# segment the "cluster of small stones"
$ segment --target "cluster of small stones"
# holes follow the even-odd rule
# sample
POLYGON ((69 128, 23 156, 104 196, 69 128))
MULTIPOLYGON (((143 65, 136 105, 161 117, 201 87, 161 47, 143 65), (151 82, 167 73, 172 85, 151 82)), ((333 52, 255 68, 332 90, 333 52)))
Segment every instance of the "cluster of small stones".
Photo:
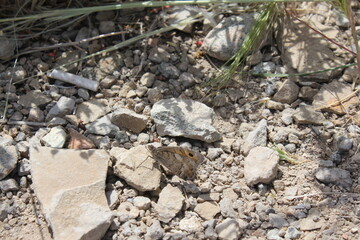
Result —
MULTIPOLYGON (((331 107, 315 110, 334 97, 325 90, 332 89, 346 96, 352 94, 351 83, 356 80, 354 70, 350 68, 332 75, 322 75, 315 79, 288 80, 254 78, 238 88, 230 88, 205 101, 214 111, 199 102, 190 101, 197 107, 193 109, 178 107, 167 115, 168 125, 154 112, 155 104, 184 104, 184 99, 194 99, 198 96, 205 96, 206 90, 198 85, 211 79, 212 67, 206 58, 198 58, 196 52, 200 49, 198 41, 182 34, 173 34, 170 39, 150 38, 139 42, 125 50, 112 52, 96 61, 89 60, 82 70, 82 76, 100 81, 100 91, 93 92, 46 78, 43 73, 55 66, 79 58, 81 52, 75 51, 61 53, 53 64, 51 57, 43 54, 20 58, 16 69, 6 65, 0 65, 0 105, 8 95, 8 123, 3 125, 0 137, 0 238, 8 239, 29 238, 62 239, 57 223, 64 222, 50 206, 49 199, 42 199, 52 188, 42 183, 41 178, 50 179, 59 188, 64 187, 55 180, 66 182, 66 178, 83 179, 87 164, 77 165, 72 176, 72 164, 66 159, 67 149, 99 149, 101 158, 112 158, 98 169, 99 179, 85 189, 104 182, 99 188, 104 194, 92 202, 103 207, 90 212, 102 223, 93 228, 99 230, 95 235, 91 230, 82 236, 91 239, 305 239, 359 239, 360 209, 359 205, 360 185, 358 144, 360 129, 356 122, 345 125, 350 116, 359 118, 358 98, 355 94, 345 105, 347 115, 339 109, 331 107), (176 145, 198 149, 207 159, 200 167, 196 179, 184 181, 175 176, 171 177, 153 167, 153 162, 147 160, 146 145, 157 141, 164 145, 176 145), (42 151, 53 154, 60 161, 64 160, 70 172, 57 171, 63 166, 51 166, 51 177, 45 174, 49 168, 40 164, 52 159, 51 155, 41 156, 42 151), (273 144, 296 157, 293 161, 282 161, 273 144), (205 124, 191 128, 192 124, 196 125, 199 110, 206 112, 205 124), (105 196, 110 210, 103 208, 105 196), (7 80, 14 73, 12 86, 7 80), (48 232, 47 223, 52 228, 53 236, 48 232), (25 120, 32 124, 18 124, 25 120), (25 78, 36 73, 37 77, 25 78), (176 142, 178 136, 185 137, 176 142), (175 123, 179 118, 182 124, 175 123)), ((300 71, 311 71, 295 61, 306 50, 298 51, 296 43, 283 41, 283 45, 289 54, 286 58, 274 47, 265 47, 263 52, 257 52, 248 59, 250 70, 256 73, 285 73, 288 68, 281 60, 300 71)), ((315 22, 341 35, 341 30, 348 30, 348 25, 340 13, 330 11, 329 6, 320 3, 317 10, 331 14, 326 18, 319 14, 315 22)), ((111 14, 97 14, 96 19, 100 34, 113 31, 116 25, 111 14)), ((329 47, 321 50, 331 52, 334 62, 348 63, 353 59, 340 50, 329 47)), ((224 60, 224 53, 234 47, 228 46, 223 50, 206 45, 205 49, 213 57, 224 60)), ((176 9, 172 17, 181 18, 196 13, 196 9, 176 9)), ((238 21, 243 24, 243 18, 231 18, 220 23, 219 32, 238 21)), ((88 28, 77 32, 76 40, 87 38, 88 28)), ((63 71, 74 72, 78 68, 76 64, 65 67, 63 71)), ((81 156, 94 157, 93 150, 83 150, 81 156)), ((318 39, 307 38, 310 46, 318 46, 318 39)), ((214 35, 204 23, 203 34, 214 35)), ((203 43, 227 41, 206 39, 203 43)), ((78 204, 76 199, 69 204, 78 204)), ((76 182, 72 192, 80 183, 76 182)), ((9 55, 8 49, 2 56, 9 55)), ((294 38, 297 43, 303 40, 294 38)))

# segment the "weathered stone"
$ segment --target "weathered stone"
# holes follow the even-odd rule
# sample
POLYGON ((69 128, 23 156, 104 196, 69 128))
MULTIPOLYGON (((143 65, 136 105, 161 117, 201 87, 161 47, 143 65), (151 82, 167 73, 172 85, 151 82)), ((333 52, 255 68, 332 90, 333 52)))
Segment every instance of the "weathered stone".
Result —
POLYGON ((195 101, 183 99, 177 99, 174 98, 170 99, 162 100, 155 103, 151 111, 151 116, 155 122, 157 131, 160 136, 168 135, 173 136, 180 136, 207 142, 213 142, 221 139, 220 133, 211 125, 214 112, 212 109, 201 103, 195 101))
POLYGON ((157 203, 155 207, 155 210, 158 214, 160 222, 161 221, 167 223, 180 211, 184 202, 185 198, 182 194, 181 190, 179 188, 175 187, 174 187, 169 184, 160 192, 159 198, 157 203))
POLYGON ((195 212, 199 214, 199 216, 206 220, 209 220, 214 218, 220 211, 220 209, 218 205, 214 202, 203 202, 205 203, 201 203, 197 204, 194 210, 195 212))
POLYGON ((118 108, 113 114, 111 118, 111 122, 115 125, 121 128, 124 128, 134 132, 135 133, 139 133, 146 128, 147 123, 148 119, 145 115, 138 114, 128 109, 122 108, 118 108))
POLYGON ((235 219, 227 218, 226 219, 216 226, 215 229, 217 233, 220 240, 235 240, 240 239, 241 233, 241 231, 238 223, 235 219))
POLYGON ((245 37, 251 28, 253 21, 253 15, 249 14, 246 14, 241 16, 234 16, 226 18, 223 20, 206 35, 203 46, 209 55, 220 60, 226 61, 230 59, 240 48, 242 44, 245 37))
POLYGON ((160 221, 156 220, 153 220, 151 226, 147 228, 147 231, 145 235, 145 240, 158 240, 162 239, 163 236, 165 232, 163 228, 161 226, 160 221))
POLYGON ((85 126, 87 130, 87 132, 99 135, 107 136, 105 135, 114 136, 115 136, 117 132, 121 131, 120 130, 117 126, 111 123, 111 118, 112 114, 108 114, 104 116, 85 126))
POLYGON ((170 53, 168 52, 163 48, 159 46, 156 46, 151 49, 150 49, 149 53, 149 57, 148 58, 152 61, 158 63, 164 62, 168 62, 170 59, 170 53))
POLYGON ((179 225, 180 230, 182 230, 191 233, 202 232, 203 230, 203 228, 201 224, 200 219, 195 216, 192 216, 188 218, 184 218, 180 220, 179 225))
POLYGON ((76 115, 79 119, 81 119, 84 124, 95 121, 97 119, 102 116, 103 116, 109 112, 110 110, 108 106, 108 101, 105 99, 92 99, 90 100, 82 103, 77 106, 76 115))
POLYGON ((108 166, 109 156, 106 151, 100 150, 72 150, 56 149, 44 147, 38 147, 30 149, 31 173, 35 193, 41 204, 44 213, 52 229, 54 238, 59 239, 101 239, 110 225, 112 217, 112 213, 109 209, 105 195, 105 186, 106 174, 108 166))
POLYGON ((73 99, 62 96, 50 110, 47 115, 46 117, 46 121, 47 121, 56 116, 61 117, 71 113, 75 106, 75 102, 73 99))
POLYGON ((244 175, 246 183, 250 186, 260 183, 264 183, 266 184, 271 182, 276 177, 277 173, 279 157, 278 153, 273 150, 266 147, 256 147, 249 151, 249 155, 245 158, 244 171, 244 175))
POLYGON ((0 190, 4 193, 8 192, 9 191, 15 191, 19 190, 19 186, 15 179, 11 178, 9 179, 8 179, 0 181, 0 190))
POLYGON ((67 135, 63 128, 59 126, 51 128, 50 132, 44 136, 41 140, 47 145, 54 148, 62 148, 64 145, 65 144, 67 135))
POLYGON ((314 100, 312 105, 316 108, 326 111, 342 115, 348 112, 348 110, 352 107, 360 104, 360 99, 353 92, 351 84, 342 83, 334 80, 331 83, 323 85, 318 93, 315 95, 314 100), (341 100, 341 103, 338 101, 341 100))
POLYGON ((149 152, 144 145, 139 145, 141 146, 134 147, 129 150, 113 147, 110 152, 110 155, 116 159, 116 163, 114 167, 114 173, 118 176, 123 179, 131 186, 140 191, 152 191, 158 189, 160 186, 160 180, 161 174, 160 170, 155 167, 155 160, 149 156, 149 152), (146 179, 146 181, 143 180, 146 179))
POLYGON ((29 107, 38 108, 42 108, 44 107, 51 102, 51 98, 45 95, 39 90, 32 90, 34 91, 30 91, 25 95, 21 95, 19 99, 19 104, 26 108, 31 108, 29 107))
POLYGON ((4 179, 16 166, 18 158, 18 154, 15 146, 11 146, 1 145, 0 148, 0 180, 4 179))
POLYGON ((146 210, 150 208, 151 200, 149 198, 141 196, 138 196, 134 198, 133 202, 134 206, 140 209, 141 210, 146 210))
POLYGON ((313 107, 309 106, 300 106, 297 111, 293 114, 293 117, 297 124, 309 124, 322 125, 325 121, 326 120, 322 113, 315 110, 313 107))
POLYGON ((267 121, 264 119, 257 124, 256 128, 249 133, 245 139, 244 145, 242 146, 242 150, 244 153, 244 155, 247 155, 252 148, 259 146, 266 146, 267 142, 267 121))
POLYGON ((336 168, 319 168, 315 174, 316 180, 317 178, 320 182, 327 183, 331 183, 339 185, 346 187, 351 187, 352 183, 352 178, 351 180, 350 172, 342 169, 336 168))
POLYGON ((292 81, 292 80, 289 79, 285 81, 276 93, 273 98, 276 101, 283 103, 291 104, 292 103, 297 99, 299 92, 299 88, 297 84, 292 81))
POLYGON ((140 82, 143 86, 150 87, 152 86, 155 80, 155 74, 147 72, 148 73, 143 74, 141 78, 140 77, 140 82))
POLYGON ((17 45, 16 46, 16 41, 11 40, 6 38, 7 37, 1 37, 0 40, 0 59, 4 61, 7 61, 11 59, 11 57, 13 57, 15 49, 17 45))

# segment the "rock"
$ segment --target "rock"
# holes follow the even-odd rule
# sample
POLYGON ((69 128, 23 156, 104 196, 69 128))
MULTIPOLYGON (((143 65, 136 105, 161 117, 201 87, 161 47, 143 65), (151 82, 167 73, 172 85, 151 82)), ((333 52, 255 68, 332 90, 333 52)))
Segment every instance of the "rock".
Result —
POLYGON ((274 73, 276 69, 276 67, 275 63, 271 62, 261 62, 252 69, 252 72, 255 74, 272 73, 274 73))
MULTIPOLYGON (((77 59, 78 61, 81 54, 80 55, 80 50, 73 50, 75 51, 70 51, 62 52, 60 56, 61 57, 56 58, 56 63, 54 67, 54 69, 58 69, 63 71, 66 72, 74 73, 77 69, 78 65, 77 59)), ((77 40, 80 40, 80 38, 84 38, 81 36, 77 36, 77 40)), ((89 31, 85 28, 83 28, 85 31, 89 31)), ((84 43, 84 45, 87 45, 87 43, 84 43)), ((87 37, 85 37, 85 38, 89 38, 87 37)))
POLYGON ((297 124, 307 124, 322 125, 326 120, 322 113, 317 111, 311 106, 300 106, 297 110, 293 115, 293 117, 297 124))
POLYGON ((264 119, 257 124, 256 128, 249 133, 245 139, 245 142, 243 146, 242 145, 242 150, 244 153, 244 155, 247 155, 252 148, 259 146, 266 146, 267 142, 267 121, 264 119))
POLYGON ((190 218, 184 218, 180 220, 179 225, 180 230, 187 231, 185 232, 192 233, 201 232, 204 230, 199 219, 195 216, 191 216, 190 218))
POLYGON ((352 107, 360 104, 360 99, 353 92, 351 84, 342 83, 334 80, 331 83, 323 85, 320 90, 314 97, 313 104, 314 108, 318 108, 325 111, 341 115, 346 114, 352 107), (339 99, 341 100, 341 104, 339 103, 339 99))
POLYGON ((27 159, 22 159, 22 160, 19 165, 18 175, 21 176, 25 176, 30 174, 30 172, 31 168, 30 163, 27 159))
POLYGON ((262 60, 263 58, 263 54, 259 51, 257 51, 253 54, 248 56, 246 60, 247 64, 251 65, 252 66, 259 64, 262 60))
MULTIPOLYGON (((178 6, 174 6, 173 9, 172 13, 169 14, 164 17, 169 25, 176 24, 182 21, 189 19, 190 17, 194 17, 196 15, 200 12, 200 9, 194 6, 184 6, 180 7, 178 6)), ((180 25, 176 28, 181 31, 188 33, 191 33, 192 29, 192 24, 187 24, 183 25, 180 25)))
POLYGON ((353 139, 349 138, 345 138, 345 137, 341 139, 338 144, 338 150, 340 153, 344 153, 350 151, 353 146, 353 139))
POLYGON ((156 63, 169 62, 170 58, 170 53, 168 52, 163 48, 159 46, 156 46, 151 49, 150 49, 148 58, 152 61, 156 63))
POLYGON ((153 84, 155 80, 155 74, 148 72, 144 74, 143 74, 141 78, 140 77, 140 81, 141 85, 148 87, 151 87, 153 84))
POLYGON ((41 204, 43 212, 51 227, 54 239, 101 239, 111 224, 112 214, 108 206, 104 190, 109 158, 109 156, 105 150, 74 150, 56 149, 44 147, 38 147, 30 149, 31 174, 35 193, 41 204))
POLYGON ((226 219, 216 226, 215 229, 216 233, 217 233, 220 240, 235 240, 240 239, 241 234, 241 230, 238 223, 235 219, 227 218, 226 219))
POLYGON ((269 220, 270 224, 272 227, 280 229, 285 226, 288 226, 289 224, 285 218, 285 217, 282 216, 277 214, 271 213, 269 215, 269 220))
POLYGON ((156 205, 155 206, 155 210, 158 214, 160 222, 168 223, 181 209, 183 205, 185 198, 182 194, 181 190, 179 188, 171 186, 169 183, 164 189, 160 192, 158 201, 156 205))
POLYGON ((108 106, 108 101, 105 99, 92 99, 90 100, 82 103, 77 106, 76 115, 81 121, 85 124, 92 122, 108 113, 110 110, 108 106))
POLYGON ((47 123, 47 127, 62 126, 66 125, 68 122, 64 119, 59 117, 55 117, 53 118, 47 123))
POLYGON ((15 191, 19 190, 19 186, 15 179, 11 178, 9 179, 8 179, 0 181, 0 190, 4 193, 8 192, 9 191, 15 191))
MULTIPOLYGON (((15 169, 17 162, 18 158, 18 154, 17 150, 15 146, 5 145, 1 144, 3 145, 0 145, 0 180, 4 179, 7 175, 15 169)), ((6 142, 1 140, 0 138, 0 142, 6 142)))
POLYGON ((263 183, 267 184, 274 180, 277 174, 279 156, 277 152, 273 150, 266 147, 255 147, 250 151, 248 156, 245 158, 244 169, 244 175, 247 185, 252 186, 259 183, 263 183))
POLYGON ((9 203, 6 201, 1 201, 0 204, 0 221, 4 221, 8 214, 11 212, 12 208, 11 208, 9 203))
POLYGON ((318 93, 318 90, 316 89, 314 89, 308 86, 305 86, 301 88, 299 93, 299 97, 305 100, 311 101, 312 99, 313 101, 313 97, 318 93))
POLYGON ((151 200, 149 198, 141 196, 138 196, 134 198, 133 201, 134 206, 141 210, 146 210, 150 208, 151 200))
POLYGON ((174 136, 179 136, 204 141, 209 143, 217 141, 221 139, 220 133, 211 125, 214 112, 212 109, 201 103, 195 101, 183 99, 177 99, 173 98, 159 101, 160 102, 155 103, 151 111, 151 116, 154 120, 158 134, 161 136, 167 135, 174 136))
POLYGON ((209 160, 214 160, 218 157, 223 153, 225 152, 220 148, 208 148, 207 158, 211 159, 209 160))
POLYGON ((297 84, 292 81, 293 80, 287 79, 289 80, 286 80, 275 94, 273 97, 273 100, 276 101, 283 103, 291 104, 292 103, 297 99, 299 92, 299 88, 297 84))
POLYGON ((117 81, 117 79, 113 76, 106 76, 106 77, 102 79, 100 83, 100 87, 104 89, 108 89, 112 87, 117 81))
POLYGON ((157 240, 162 239, 163 236, 165 232, 163 228, 161 226, 160 221, 156 220, 154 220, 153 219, 152 224, 149 228, 148 226, 145 236, 145 240, 157 240))
POLYGON ((16 42, 12 40, 8 39, 5 37, 1 37, 0 40, 0 59, 3 61, 7 61, 11 59, 14 55, 14 53, 16 46, 16 42))
POLYGON ((107 33, 114 32, 115 30, 115 25, 114 21, 100 21, 99 29, 100 33, 107 33))
POLYGON ((111 118, 112 123, 120 128, 124 128, 129 130, 135 133, 139 133, 145 129, 147 124, 148 119, 145 115, 138 114, 128 109, 122 108, 118 108, 113 114, 111 118))
POLYGON ((234 209, 233 206, 234 206, 234 202, 230 199, 225 197, 220 202, 220 209, 222 216, 226 217, 235 218, 235 219, 238 218, 238 214, 237 213, 234 209))
POLYGON ((67 135, 63 128, 59 126, 51 128, 50 132, 44 136, 41 140, 48 146, 55 148, 62 148, 64 145, 65 144, 67 135))
POLYGON ((140 191, 152 191, 158 189, 160 186, 160 181, 161 173, 159 169, 155 167, 155 160, 149 156, 149 152, 147 148, 143 145, 139 145, 128 150, 121 148, 113 147, 110 152, 110 155, 116 159, 116 162, 114 168, 114 173, 118 176, 123 179, 131 186, 140 191), (143 180, 146 179, 146 181, 143 180))
POLYGON ((174 65, 170 63, 162 62, 159 66, 159 70, 164 77, 169 78, 178 78, 180 76, 180 72, 174 65))
POLYGON ((252 26, 253 20, 253 15, 249 14, 245 14, 241 16, 234 16, 226 18, 223 20, 207 34, 204 40, 203 47, 207 53, 211 56, 220 60, 225 61, 229 60, 240 48, 242 44, 245 37, 250 30, 252 26))
POLYGON ((212 219, 220 212, 220 208, 219 207, 216 203, 212 202, 206 202, 197 204, 194 210, 195 212, 199 214, 199 216, 206 220, 208 220, 212 219))
POLYGON ((187 72, 183 72, 179 77, 178 81, 179 81, 184 88, 188 88, 193 86, 197 81, 195 77, 194 78, 193 74, 187 72))
POLYGON ((339 168, 320 168, 316 171, 315 175, 316 179, 326 184, 331 183, 338 185, 340 185, 346 187, 351 187, 352 183, 352 178, 351 180, 350 172, 339 168))
POLYGON ((301 236, 301 232, 299 231, 294 227, 290 226, 286 231, 285 238, 290 239, 297 239, 301 236))
POLYGON ((51 119, 56 116, 61 117, 62 117, 68 114, 72 113, 73 110, 75 106, 75 102, 73 99, 62 96, 50 110, 47 115, 46 117, 46 121, 52 120, 51 119))
POLYGON ((75 130, 71 128, 68 129, 71 138, 68 147, 70 149, 89 149, 96 148, 96 147, 92 140, 86 137, 75 130))
MULTIPOLYGON (((283 29, 279 32, 278 39, 279 49, 282 49, 282 61, 287 65, 289 69, 294 69, 300 73, 304 73, 318 71, 321 69, 328 69, 345 64, 345 59, 335 56, 334 51, 330 49, 328 42, 321 36, 313 33, 313 30, 311 29, 303 23, 297 20, 293 21, 286 20, 283 29)), ((311 78, 311 80, 326 81, 333 79, 343 71, 340 68, 335 70, 329 71, 304 76, 304 78, 311 78)), ((332 30, 336 32, 333 37, 337 36, 338 30, 328 25, 324 25, 313 19, 311 19, 317 29, 330 38, 329 34, 332 30)))
POLYGON ((51 98, 45 95, 39 90, 32 90, 34 91, 29 91, 27 94, 23 95, 21 95, 18 102, 19 102, 19 104, 26 108, 31 108, 29 107, 36 108, 42 108, 44 107, 51 102, 51 98))
POLYGON ((308 217, 305 218, 300 220, 299 225, 300 230, 303 231, 311 231, 316 230, 321 228, 326 224, 325 220, 321 218, 317 221, 315 221, 313 220, 319 217, 315 216, 317 217, 314 217, 314 214, 311 213, 312 208, 309 212, 309 213, 308 217))
POLYGON ((226 94, 218 94, 213 98, 212 103, 214 107, 219 107, 224 106, 227 102, 227 98, 226 94))
POLYGON ((136 208, 132 203, 128 202, 125 202, 121 203, 117 210, 117 215, 119 219, 120 222, 123 223, 129 221, 130 219, 134 219, 138 217, 139 215, 139 209, 136 208))
POLYGON ((85 101, 89 100, 90 96, 89 92, 88 91, 88 90, 81 88, 79 88, 77 92, 78 96, 85 100, 85 101))
POLYGON ((271 229, 271 230, 267 232, 266 236, 268 240, 279 240, 283 239, 279 236, 279 229, 271 229))
POLYGON ((149 102, 153 104, 161 100, 162 98, 163 100, 163 96, 160 90, 156 87, 157 88, 152 88, 148 90, 147 95, 149 102))
POLYGON ((107 136, 105 135, 114 136, 115 136, 118 131, 120 131, 119 127, 111 123, 111 118, 112 114, 108 114, 104 116, 85 126, 87 130, 87 132, 99 135, 107 136))

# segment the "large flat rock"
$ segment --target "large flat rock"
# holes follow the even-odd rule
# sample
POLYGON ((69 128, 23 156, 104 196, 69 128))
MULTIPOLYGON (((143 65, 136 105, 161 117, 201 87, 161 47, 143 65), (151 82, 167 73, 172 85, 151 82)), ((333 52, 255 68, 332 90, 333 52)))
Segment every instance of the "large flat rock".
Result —
POLYGON ((45 147, 30 148, 31 172, 35 193, 41 204, 41 206, 47 220, 52 228, 54 239, 101 239, 110 225, 112 217, 105 194, 105 183, 109 157, 106 151, 102 150, 83 150, 57 149, 45 147))
POLYGON ((158 134, 161 136, 167 135, 177 137, 184 137, 192 139, 204 141, 208 143, 218 141, 222 138, 220 133, 211 125, 214 112, 213 110, 204 104, 193 100, 171 98, 173 99, 167 99, 161 100, 155 103, 151 111, 151 116, 154 120, 158 134))

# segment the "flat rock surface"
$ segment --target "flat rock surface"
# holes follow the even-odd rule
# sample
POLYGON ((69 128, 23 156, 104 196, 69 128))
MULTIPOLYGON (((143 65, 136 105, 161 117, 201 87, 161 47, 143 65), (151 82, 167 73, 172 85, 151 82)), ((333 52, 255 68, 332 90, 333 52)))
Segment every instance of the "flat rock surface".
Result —
POLYGON ((81 119, 84 124, 95 121, 95 120, 104 115, 108 113, 110 110, 108 106, 108 101, 104 99, 92 99, 90 100, 82 103, 78 105, 76 112, 76 116, 80 119, 81 119))
POLYGON ((214 114, 213 110, 202 103, 190 100, 178 99, 173 98, 159 101, 154 105, 151 111, 151 116, 154 120, 158 134, 161 136, 167 135, 172 136, 178 136, 210 142, 221 140, 221 135, 215 128, 211 126, 213 114, 214 114))
POLYGON ((104 150, 67 150, 42 147, 37 148, 32 148, 30 154, 31 168, 31 172, 33 179, 35 193, 41 203, 42 208, 54 234, 54 239, 79 239, 83 238, 92 239, 99 239, 106 231, 110 224, 112 214, 107 204, 105 193, 105 182, 109 156, 104 150))

